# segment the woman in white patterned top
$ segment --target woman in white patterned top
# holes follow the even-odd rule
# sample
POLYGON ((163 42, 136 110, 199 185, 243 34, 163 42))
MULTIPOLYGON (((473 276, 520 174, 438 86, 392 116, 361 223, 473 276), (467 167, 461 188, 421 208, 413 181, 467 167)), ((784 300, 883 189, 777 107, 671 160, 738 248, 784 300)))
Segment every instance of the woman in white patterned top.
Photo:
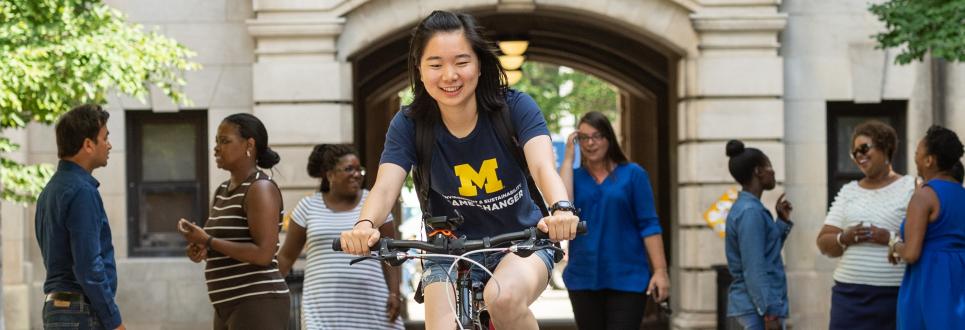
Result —
POLYGON ((841 257, 834 273, 835 284, 832 289, 830 329, 895 329, 898 289, 904 273, 904 265, 891 265, 887 261, 888 242, 898 231, 905 214, 908 203, 915 188, 915 180, 910 176, 903 176, 894 171, 891 163, 898 144, 897 134, 893 128, 879 121, 868 121, 857 126, 852 136, 851 154, 853 161, 865 176, 860 180, 850 182, 839 191, 827 215, 824 225, 817 238, 817 245, 822 253, 833 258, 841 257))
MULTIPOLYGON (((310 176, 322 179, 320 191, 302 199, 292 212, 287 236, 278 257, 280 271, 286 275, 307 243, 308 247, 303 294, 302 313, 304 323, 308 329, 402 329, 402 321, 399 316, 403 300, 399 293, 401 274, 399 268, 386 266, 375 260, 368 260, 349 265, 354 256, 331 250, 332 240, 343 231, 351 229, 357 220, 368 191, 362 188, 364 171, 355 152, 349 145, 316 145, 309 159, 307 169, 310 176)), ((382 237, 395 237, 394 225, 388 222, 380 228, 382 237)))

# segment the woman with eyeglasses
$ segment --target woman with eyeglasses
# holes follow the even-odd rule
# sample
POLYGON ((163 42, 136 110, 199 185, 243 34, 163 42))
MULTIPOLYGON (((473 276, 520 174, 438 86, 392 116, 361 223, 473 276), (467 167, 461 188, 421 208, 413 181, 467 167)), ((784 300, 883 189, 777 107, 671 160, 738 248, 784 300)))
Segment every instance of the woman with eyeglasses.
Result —
MULTIPOLYGON (((307 329, 403 329, 403 324, 399 316, 403 300, 399 292, 400 268, 386 266, 375 260, 366 260, 350 266, 349 262, 356 257, 331 250, 333 239, 343 231, 351 229, 357 220, 368 191, 362 188, 365 172, 354 149, 347 145, 320 144, 315 146, 308 160, 307 170, 310 177, 321 178, 319 191, 302 199, 293 210, 285 241, 278 257, 280 270, 283 275, 287 274, 307 243, 308 247, 302 303, 302 318, 307 329)), ((382 237, 396 237, 391 214, 384 225, 380 227, 382 237)))
POLYGON ((914 157, 918 174, 927 182, 914 193, 908 206, 907 216, 901 227, 903 235, 893 238, 889 245, 889 261, 896 265, 901 259, 908 264, 898 296, 897 321, 900 329, 961 329, 965 323, 965 244, 965 189, 962 185, 965 171, 961 160, 965 150, 961 141, 953 131, 939 126, 932 126, 918 145, 914 157))
POLYGON ((657 216, 648 173, 638 164, 629 162, 621 150, 610 122, 602 113, 594 111, 585 114, 580 120, 576 131, 568 137, 560 173, 570 197, 587 223, 587 234, 573 239, 569 245, 569 260, 563 274, 578 327, 582 329, 638 329, 641 323, 648 298, 660 303, 670 296, 670 284, 659 220, 657 216), (581 154, 581 166, 574 171, 574 143, 579 142, 581 154))
POLYGON ((835 283, 832 289, 829 329, 895 329, 898 290, 904 271, 904 265, 891 265, 886 261, 889 240, 896 235, 915 187, 915 178, 896 173, 891 165, 899 141, 893 128, 879 121, 867 121, 855 127, 852 137, 851 157, 854 163, 864 175, 862 179, 848 183, 836 195, 817 239, 817 247, 826 256, 840 259, 833 275, 835 283))

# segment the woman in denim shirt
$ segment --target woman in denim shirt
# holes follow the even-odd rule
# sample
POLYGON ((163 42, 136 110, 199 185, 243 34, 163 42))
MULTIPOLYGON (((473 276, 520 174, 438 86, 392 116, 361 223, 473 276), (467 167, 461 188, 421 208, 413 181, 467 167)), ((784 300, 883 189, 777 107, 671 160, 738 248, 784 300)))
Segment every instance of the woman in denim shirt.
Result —
POLYGON ((784 329, 784 320, 788 315, 787 284, 781 252, 785 239, 793 226, 789 218, 792 208, 790 202, 783 200, 783 193, 779 198, 775 206, 780 221, 776 221, 760 201, 763 191, 773 189, 776 185, 774 171, 767 156, 755 148, 745 148, 743 142, 732 140, 726 145, 730 173, 742 187, 739 197, 731 209, 726 222, 726 253, 729 269, 733 278, 728 297, 727 316, 735 319, 745 329, 784 329))

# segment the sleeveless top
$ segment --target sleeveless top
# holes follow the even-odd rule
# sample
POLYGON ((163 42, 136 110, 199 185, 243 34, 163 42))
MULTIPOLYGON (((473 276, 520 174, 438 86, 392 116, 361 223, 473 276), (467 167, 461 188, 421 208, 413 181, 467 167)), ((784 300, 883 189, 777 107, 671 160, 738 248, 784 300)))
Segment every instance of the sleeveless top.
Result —
MULTIPOLYGON (((939 201, 939 214, 936 220, 928 224, 918 261, 908 266, 899 290, 897 312, 898 329, 961 329, 965 321, 965 283, 962 279, 965 278, 965 190, 960 183, 936 179, 932 179, 926 185, 934 189, 939 201)), ((901 233, 904 234, 904 224, 901 233)))
MULTIPOLYGON (((278 270, 277 258, 275 256, 268 267, 250 264, 232 258, 212 249, 208 254, 205 270, 205 277, 210 300, 213 305, 254 296, 271 296, 288 297, 289 291, 284 279, 278 270)), ((269 176, 260 171, 257 171, 235 188, 229 191, 229 181, 225 181, 216 190, 209 216, 203 229, 210 235, 221 240, 237 242, 253 242, 247 220, 244 204, 247 192, 251 184, 258 180, 268 180, 274 183, 269 176)), ((278 222, 280 231, 282 218, 284 211, 280 208, 278 222)), ((274 251, 277 255, 278 245, 274 251)))

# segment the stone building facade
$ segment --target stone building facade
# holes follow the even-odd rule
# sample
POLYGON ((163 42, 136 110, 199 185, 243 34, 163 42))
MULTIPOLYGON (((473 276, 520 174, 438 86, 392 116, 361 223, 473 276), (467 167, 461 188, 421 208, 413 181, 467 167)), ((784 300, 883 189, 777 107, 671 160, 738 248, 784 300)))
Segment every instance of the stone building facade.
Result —
MULTIPOLYGON (((912 170, 913 146, 933 120, 933 102, 944 104, 943 123, 961 133, 965 129, 965 69, 956 65, 893 65, 894 51, 876 50, 870 35, 883 28, 861 1, 695 0, 253 0, 160 1, 137 0, 107 0, 134 21, 152 27, 195 50, 204 69, 186 74, 191 107, 178 107, 156 92, 145 103, 117 95, 108 104, 113 149, 108 167, 96 171, 114 233, 120 280, 118 301, 127 326, 134 329, 202 329, 210 327, 211 310, 203 285, 202 267, 170 253, 155 253, 146 242, 163 241, 164 234, 146 235, 138 218, 147 206, 131 200, 134 190, 150 180, 132 180, 151 158, 139 137, 151 136, 147 127, 171 118, 195 118, 196 154, 196 194, 227 179, 210 161, 210 144, 220 120, 233 112, 251 112, 266 122, 271 143, 284 159, 274 171, 288 209, 317 186, 303 171, 307 156, 315 143, 358 143, 366 163, 374 170, 389 115, 399 105, 394 93, 405 87, 405 46, 407 31, 434 8, 472 12, 498 37, 526 37, 532 44, 527 58, 573 67, 598 76, 619 87, 625 147, 631 159, 644 165, 652 175, 671 260, 674 312, 672 328, 701 329, 716 326, 716 278, 711 266, 724 263, 723 241, 704 225, 701 212, 732 184, 723 150, 727 139, 738 138, 770 155, 781 186, 764 197, 768 206, 784 191, 795 206, 795 228, 785 248, 791 299, 791 325, 804 329, 826 328, 834 261, 820 255, 813 243, 828 206, 833 140, 829 141, 829 122, 857 117, 891 115, 904 133, 906 168, 912 170), (939 69, 945 81, 944 93, 932 93, 934 67, 939 69)), ((33 206, 2 204, 4 318, 8 329, 39 328, 44 272, 33 233, 33 206)), ((35 125, 24 131, 3 132, 26 147, 14 157, 31 162, 56 162, 51 128, 35 125)), ((200 206, 207 208, 208 193, 200 206)))

